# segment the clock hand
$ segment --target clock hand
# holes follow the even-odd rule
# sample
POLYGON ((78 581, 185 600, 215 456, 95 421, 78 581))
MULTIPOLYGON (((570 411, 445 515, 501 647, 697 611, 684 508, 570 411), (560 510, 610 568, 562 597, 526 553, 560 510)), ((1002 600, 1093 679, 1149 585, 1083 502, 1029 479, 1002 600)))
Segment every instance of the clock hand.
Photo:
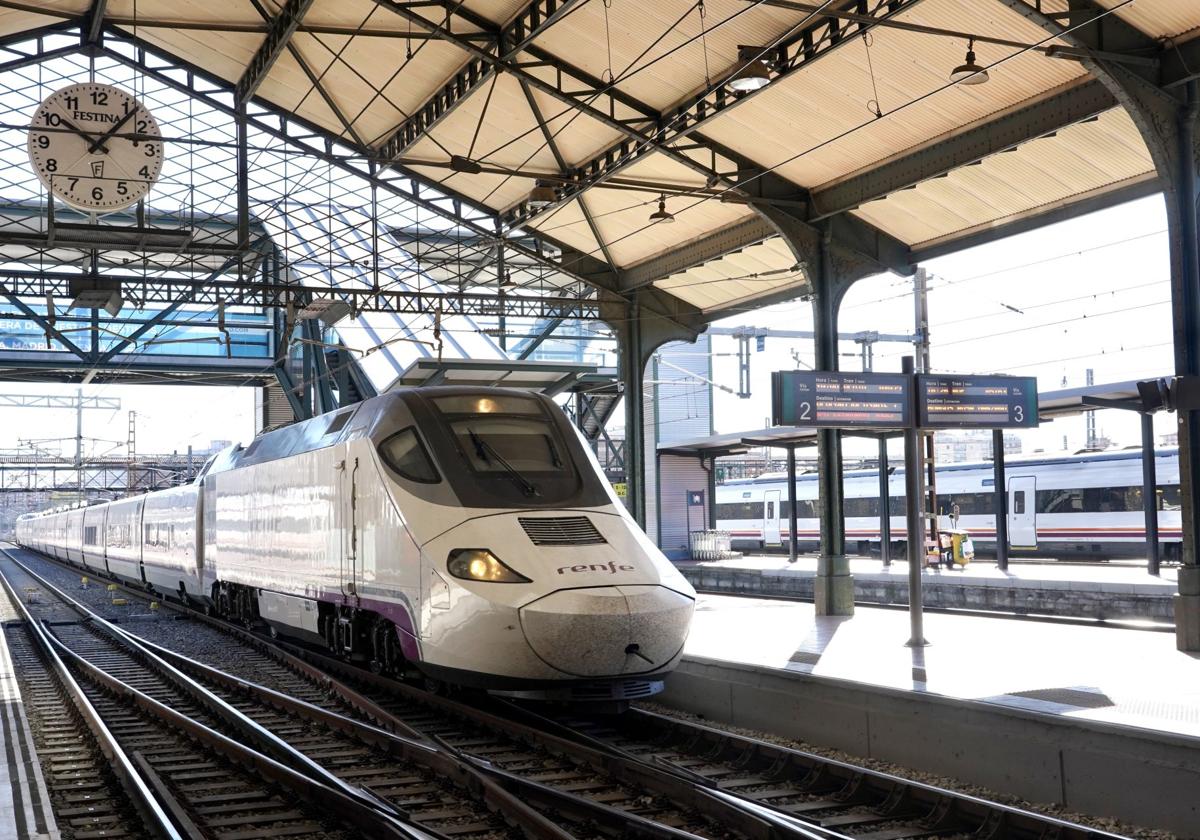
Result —
POLYGON ((60 115, 61 122, 69 129, 79 135, 89 143, 89 154, 95 147, 107 154, 109 150, 103 144, 104 137, 98 140, 92 135, 79 128, 66 117, 60 115))
POLYGON ((133 109, 128 112, 109 129, 91 144, 88 149, 89 153, 101 149, 107 154, 107 149, 102 144, 108 139, 117 131, 135 114, 137 109, 133 109))

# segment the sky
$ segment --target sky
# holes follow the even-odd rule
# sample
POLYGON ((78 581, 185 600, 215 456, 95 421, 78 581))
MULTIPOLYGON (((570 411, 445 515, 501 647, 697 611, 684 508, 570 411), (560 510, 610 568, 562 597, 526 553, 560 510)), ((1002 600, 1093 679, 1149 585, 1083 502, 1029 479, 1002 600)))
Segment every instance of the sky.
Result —
MULTIPOLYGON (((1172 364, 1166 219, 1161 197, 1155 196, 928 262, 931 357, 934 372, 1019 374, 1038 377, 1040 391, 1083 385, 1090 366, 1098 384, 1171 374, 1172 364)), ((166 452, 205 448, 211 440, 249 441, 254 433, 254 388, 101 385, 84 387, 84 395, 120 398, 121 409, 84 412, 84 436, 111 441, 95 444, 95 451, 123 453, 130 411, 136 412, 138 452, 166 452)), ((773 337, 751 358, 752 397, 745 400, 717 389, 714 400, 717 433, 761 429, 770 413, 770 372, 795 368, 794 350, 806 366, 813 363, 811 342, 773 337)), ((841 310, 841 333, 871 330, 910 335, 913 330, 912 280, 885 274, 860 281, 849 291, 841 310)), ((0 451, 17 448, 22 440, 48 440, 47 446, 74 452, 75 419, 73 410, 5 408, 0 409, 0 451)), ((719 324, 801 330, 812 328, 811 305, 798 300, 727 318, 719 324)), ((1021 433, 1025 451, 1057 451, 1082 447, 1086 436, 1082 417, 1056 421, 1021 433)), ((1133 412, 1103 411, 1097 414, 1098 429, 1120 446, 1139 443, 1139 420, 1133 412)), ((733 387, 737 384, 736 339, 713 337, 713 379, 733 387)), ((899 371, 901 357, 913 350, 909 344, 881 343, 875 346, 875 371, 899 371)), ((0 393, 75 394, 75 386, 3 382, 0 393)), ((858 344, 843 341, 842 369, 859 370, 858 344)), ((1159 414, 1155 421, 1156 434, 1174 431, 1175 414, 1159 414)), ((869 454, 875 444, 847 440, 847 454, 869 454)))
MULTIPOLYGON (((1037 377, 1040 392, 1084 385, 1089 367, 1097 384, 1171 375, 1173 369, 1166 217, 1161 196, 1154 196, 924 263, 929 276, 930 358, 933 373, 1005 373, 1037 377)), ((913 282, 908 278, 885 275, 863 279, 848 291, 840 313, 840 334, 864 331, 910 335, 914 332, 913 282)), ((791 352, 796 351, 805 365, 813 365, 811 341, 768 338, 765 351, 751 357, 752 398, 746 401, 718 390, 713 403, 717 433, 762 428, 770 410, 770 372, 797 368, 791 352)), ((1020 433, 1025 451, 1062 451, 1064 435, 1069 449, 1082 448, 1086 439, 1085 420, 1078 417, 1059 420, 1020 433)), ((796 330, 812 330, 811 304, 797 301, 726 319, 720 326, 749 326, 796 330)), ((1140 443, 1140 422, 1136 413, 1110 410, 1097 413, 1097 430, 1121 446, 1140 443)), ((737 384, 736 338, 718 336, 713 339, 715 381, 737 384)), ((902 357, 914 350, 910 344, 876 343, 873 369, 899 372, 902 357)), ((860 370, 859 344, 842 341, 841 369, 860 370)), ((1154 418, 1156 435, 1175 431, 1176 415, 1161 413, 1154 418)), ((846 440, 847 452, 873 452, 874 443, 846 440)))

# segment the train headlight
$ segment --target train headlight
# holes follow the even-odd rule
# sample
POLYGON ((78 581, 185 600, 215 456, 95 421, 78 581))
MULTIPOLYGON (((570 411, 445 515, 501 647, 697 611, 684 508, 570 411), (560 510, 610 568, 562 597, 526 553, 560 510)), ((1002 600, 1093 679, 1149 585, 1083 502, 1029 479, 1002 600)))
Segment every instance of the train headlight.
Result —
POLYGON ((453 576, 460 579, 488 582, 511 583, 520 583, 531 582, 530 579, 513 570, 488 550, 484 549, 456 549, 450 552, 447 564, 447 570, 453 576))

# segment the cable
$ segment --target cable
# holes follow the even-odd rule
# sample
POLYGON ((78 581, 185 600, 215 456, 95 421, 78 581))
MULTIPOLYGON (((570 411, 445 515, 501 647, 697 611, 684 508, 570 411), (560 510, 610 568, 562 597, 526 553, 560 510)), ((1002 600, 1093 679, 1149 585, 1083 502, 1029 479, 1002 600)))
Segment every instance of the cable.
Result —
MULTIPOLYGON (((739 189, 772 173, 782 167, 838 141, 873 124, 877 120, 873 119, 855 125, 809 147, 724 188, 714 195, 707 195, 677 211, 676 216, 705 202, 717 199, 732 189, 739 189)), ((1099 10, 1097 14, 1080 23, 1063 28, 1061 32, 1047 35, 1039 41, 1024 47, 987 65, 984 69, 990 70, 1051 41, 1057 40, 1081 27, 1093 25, 1103 17, 1111 14, 1131 4, 1135 0, 1123 0, 1110 8, 1099 10)), ((932 90, 894 108, 889 114, 895 114, 910 108, 946 90, 956 86, 957 82, 947 82, 932 90)), ((615 244, 647 230, 654 223, 647 223, 606 244, 611 247, 615 244)), ((674 127, 674 122, 686 115, 686 111, 663 127, 660 133, 665 133, 674 127)), ((640 151, 640 146, 623 157, 630 158, 640 151)), ((586 254, 594 255, 598 249, 593 249, 586 254)))

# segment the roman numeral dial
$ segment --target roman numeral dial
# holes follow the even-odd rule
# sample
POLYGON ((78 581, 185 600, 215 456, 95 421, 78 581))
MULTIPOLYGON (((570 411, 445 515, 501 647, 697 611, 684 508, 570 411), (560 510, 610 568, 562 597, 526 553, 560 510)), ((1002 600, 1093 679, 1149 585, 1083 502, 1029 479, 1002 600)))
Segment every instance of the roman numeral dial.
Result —
POLYGON ((28 133, 28 148, 31 164, 39 179, 53 194, 72 207, 94 213, 112 212, 131 206, 147 194, 159 178, 163 162, 163 145, 159 126, 150 112, 129 93, 111 85, 83 83, 59 89, 45 99, 34 114, 28 133))

